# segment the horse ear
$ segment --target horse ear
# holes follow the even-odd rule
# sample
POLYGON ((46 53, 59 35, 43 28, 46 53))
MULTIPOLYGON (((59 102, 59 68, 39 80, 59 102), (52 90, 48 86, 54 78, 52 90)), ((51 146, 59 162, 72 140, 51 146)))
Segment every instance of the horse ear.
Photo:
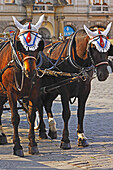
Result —
POLYGON ((93 32, 86 27, 86 25, 84 25, 84 29, 89 37, 91 38, 96 36, 98 34, 95 32, 93 32))
POLYGON ((109 32, 111 28, 112 22, 110 22, 107 26, 106 30, 105 30, 101 33, 105 36, 107 36, 107 35, 109 32))
POLYGON ((35 27, 38 33, 38 30, 44 20, 44 13, 39 19, 39 20, 35 25, 35 27))
POLYGON ((19 20, 18 22, 17 20, 13 15, 12 17, 14 22, 16 26, 19 30, 23 28, 23 26, 20 22, 19 24, 19 20))
POLYGON ((39 51, 43 51, 44 47, 44 42, 45 41, 41 40, 38 45, 39 47, 39 51))

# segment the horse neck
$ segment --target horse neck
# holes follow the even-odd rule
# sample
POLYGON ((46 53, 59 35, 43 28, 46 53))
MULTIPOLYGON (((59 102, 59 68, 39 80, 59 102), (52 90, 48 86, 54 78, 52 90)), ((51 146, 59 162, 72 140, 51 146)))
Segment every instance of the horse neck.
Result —
POLYGON ((89 38, 86 34, 85 36, 79 37, 75 36, 74 40, 73 41, 71 49, 72 51, 72 57, 76 64, 80 65, 82 67, 87 67, 91 65, 91 61, 89 59, 88 55, 87 46, 89 39, 89 38))
POLYGON ((89 39, 90 38, 86 35, 84 36, 78 37, 77 35, 75 38, 76 46, 76 50, 77 56, 80 56, 78 57, 84 60, 86 60, 88 57, 87 46, 89 39))

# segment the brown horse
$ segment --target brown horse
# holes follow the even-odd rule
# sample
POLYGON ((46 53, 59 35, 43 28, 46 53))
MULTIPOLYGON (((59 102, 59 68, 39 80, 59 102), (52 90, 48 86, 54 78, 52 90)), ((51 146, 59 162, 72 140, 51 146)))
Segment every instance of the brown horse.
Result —
POLYGON ((49 57, 47 58, 44 57, 44 61, 42 65, 43 70, 48 64, 49 73, 51 70, 55 70, 54 73, 58 77, 45 75, 41 80, 42 81, 41 85, 43 93, 40 98, 40 103, 38 103, 38 107, 40 120, 39 127, 39 134, 41 138, 47 138, 45 131, 45 125, 43 121, 43 106, 44 106, 48 116, 49 122, 49 133, 48 135, 52 138, 56 138, 57 136, 55 124, 55 119, 54 121, 51 108, 54 100, 60 93, 61 99, 63 109, 62 114, 64 125, 63 133, 60 147, 63 149, 70 149, 71 147, 69 137, 68 123, 71 113, 69 106, 69 102, 73 103, 71 99, 74 97, 74 99, 78 98, 78 109, 77 113, 78 121, 77 133, 78 139, 78 146, 82 146, 84 147, 89 145, 87 140, 84 134, 83 122, 85 110, 85 105, 90 92, 91 86, 91 82, 93 75, 94 70, 96 71, 97 77, 99 81, 105 81, 109 74, 107 69, 108 63, 108 57, 111 45, 109 41, 108 41, 106 37, 109 31, 110 31, 111 23, 110 23, 104 32, 98 30, 94 32, 90 31, 85 25, 84 30, 80 30, 73 34, 70 38, 52 45, 45 47, 44 54, 49 57), (66 73, 70 73, 71 73, 72 79, 69 79, 69 83, 67 84, 66 78, 68 78, 68 74, 65 78, 59 76, 58 71, 66 76, 66 73), (73 81, 73 78, 76 78, 75 81, 73 81))
POLYGON ((13 141, 14 145, 13 151, 14 155, 20 156, 24 156, 23 150, 20 141, 18 132, 18 128, 20 120, 17 107, 17 101, 21 98, 27 97, 29 104, 28 120, 29 122, 29 132, 28 136, 29 140, 29 153, 32 154, 37 154, 38 152, 37 144, 35 141, 34 125, 35 115, 35 108, 38 101, 39 89, 39 84, 40 80, 38 76, 36 66, 36 62, 38 58, 38 55, 39 51, 43 50, 44 46, 44 44, 41 35, 38 34, 38 30, 40 26, 44 19, 44 15, 42 15, 36 25, 34 25, 30 23, 26 25, 23 25, 17 21, 15 17, 13 17, 14 22, 18 30, 14 38, 14 44, 11 40, 7 40, 2 46, 0 50, 0 75, 1 79, 0 84, 1 82, 0 91, 0 144, 3 144, 7 142, 6 136, 5 135, 2 130, 2 126, 1 117, 3 109, 3 105, 6 101, 8 97, 8 99, 11 111, 11 120, 13 125, 14 131, 13 141), (38 89, 38 94, 37 92, 38 89))

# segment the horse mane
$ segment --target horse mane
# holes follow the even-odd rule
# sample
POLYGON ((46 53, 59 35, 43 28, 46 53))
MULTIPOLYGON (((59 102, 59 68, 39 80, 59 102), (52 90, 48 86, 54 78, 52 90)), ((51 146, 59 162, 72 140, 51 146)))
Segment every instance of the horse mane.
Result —
POLYGON ((76 35, 76 39, 78 42, 79 43, 81 41, 83 41, 84 37, 85 39, 87 35, 84 29, 80 29, 82 30, 77 31, 76 35))
POLYGON ((81 59, 86 60, 88 58, 87 51, 87 46, 89 39, 89 38, 84 29, 80 29, 82 30, 77 31, 75 38, 76 46, 76 50, 77 54, 81 59))

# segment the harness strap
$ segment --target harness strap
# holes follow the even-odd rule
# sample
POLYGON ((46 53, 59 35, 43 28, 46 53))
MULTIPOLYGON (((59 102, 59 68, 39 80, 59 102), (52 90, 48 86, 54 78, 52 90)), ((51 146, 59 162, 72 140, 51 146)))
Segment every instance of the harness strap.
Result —
POLYGON ((32 59, 36 61, 38 60, 34 57, 32 56, 28 56, 24 58, 23 57, 23 61, 27 60, 28 59, 32 59))
POLYGON ((17 67, 21 69, 22 71, 23 69, 23 67, 16 53, 15 49, 11 40, 10 39, 11 48, 12 46, 13 53, 12 57, 16 63, 17 67))
MULTIPOLYGON (((68 38, 61 52, 59 57, 55 63, 56 64, 52 64, 54 65, 50 68, 48 69, 53 69, 57 67, 57 65, 60 60, 63 53, 68 42, 68 38)), ((57 47, 61 44, 60 42, 57 47)), ((59 70, 59 69, 58 68, 58 70, 59 70)))
POLYGON ((78 77, 74 77, 66 79, 55 84, 50 85, 48 86, 42 87, 40 90, 41 93, 47 93, 57 89, 63 86, 71 83, 79 79, 82 79, 84 77, 82 75, 78 77))
MULTIPOLYGON (((10 41, 9 40, 7 41, 2 43, 0 47, 0 53, 10 41)), ((6 38, 6 40, 7 40, 7 39, 6 38)))
POLYGON ((62 43, 62 41, 58 41, 60 42, 57 42, 53 44, 52 45, 47 52, 49 55, 50 57, 51 55, 51 54, 53 51, 54 50, 62 43))
POLYGON ((101 62, 95 65, 95 67, 97 67, 101 65, 105 65, 103 64, 108 65, 108 62, 101 62))
POLYGON ((78 75, 82 73, 82 72, 78 74, 77 73, 73 73, 61 72, 51 70, 47 69, 43 70, 42 69, 38 69, 38 71, 42 73, 43 75, 43 73, 49 75, 57 77, 60 76, 69 77, 80 76, 78 75))

